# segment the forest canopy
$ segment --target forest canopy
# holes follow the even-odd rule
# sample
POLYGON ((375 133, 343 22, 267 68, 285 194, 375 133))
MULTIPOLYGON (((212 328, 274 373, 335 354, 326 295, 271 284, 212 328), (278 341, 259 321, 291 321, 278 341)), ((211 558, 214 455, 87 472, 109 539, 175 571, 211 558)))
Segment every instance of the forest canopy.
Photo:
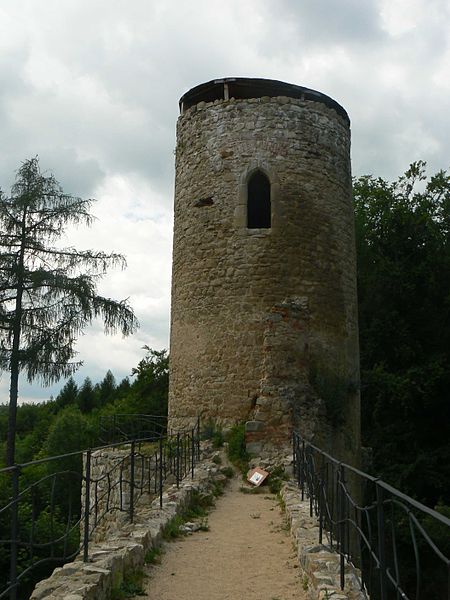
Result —
POLYGON ((450 505, 450 410, 449 405, 450 369, 450 177, 444 170, 427 177, 425 162, 418 161, 393 183, 370 175, 354 179, 358 268, 358 288, 361 365, 362 432, 364 445, 373 449, 372 471, 402 491, 432 506, 440 502, 450 505))

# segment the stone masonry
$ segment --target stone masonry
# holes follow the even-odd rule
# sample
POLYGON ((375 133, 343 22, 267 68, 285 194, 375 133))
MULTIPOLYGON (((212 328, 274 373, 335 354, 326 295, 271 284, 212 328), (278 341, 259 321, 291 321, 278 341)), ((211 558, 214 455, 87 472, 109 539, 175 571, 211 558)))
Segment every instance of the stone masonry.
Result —
POLYGON ((201 414, 227 427, 241 420, 262 423, 260 430, 272 443, 286 442, 292 426, 348 462, 359 462, 359 359, 357 320, 354 221, 351 191, 349 120, 343 108, 323 94, 271 80, 227 79, 198 86, 183 96, 177 130, 171 329, 169 416, 174 423, 178 416, 201 414), (258 170, 270 181, 271 224, 270 228, 247 228, 247 198, 249 178, 258 170), (335 380, 341 383, 339 419, 331 419, 324 390, 329 390, 335 380))
POLYGON ((294 481, 285 484, 281 491, 281 497, 285 506, 286 516, 297 552, 299 564, 302 574, 303 585, 309 600, 367 600, 368 596, 361 588, 361 573, 356 567, 350 564, 345 564, 344 589, 340 589, 340 558, 337 552, 325 544, 319 545, 319 526, 318 519, 310 516, 310 499, 301 500, 300 490, 294 481))
MULTIPOLYGON (((152 499, 146 495, 142 496, 136 506, 134 522, 130 523, 124 514, 120 512, 120 517, 113 513, 105 515, 105 524, 91 538, 89 546, 89 562, 85 563, 79 554, 74 561, 55 569, 51 576, 37 584, 31 596, 31 600, 108 600, 119 597, 121 584, 127 576, 141 573, 148 552, 161 545, 163 538, 163 530, 176 515, 181 514, 191 501, 193 492, 197 491, 203 494, 210 494, 215 481, 224 482, 225 478, 217 465, 213 462, 211 449, 203 443, 203 461, 196 466, 194 478, 188 477, 181 482, 179 488, 173 485, 166 487, 163 496, 163 508, 159 507, 159 498, 152 499)), ((107 472, 111 470, 124 455, 120 451, 116 457, 109 453, 97 453, 96 468, 107 472)))

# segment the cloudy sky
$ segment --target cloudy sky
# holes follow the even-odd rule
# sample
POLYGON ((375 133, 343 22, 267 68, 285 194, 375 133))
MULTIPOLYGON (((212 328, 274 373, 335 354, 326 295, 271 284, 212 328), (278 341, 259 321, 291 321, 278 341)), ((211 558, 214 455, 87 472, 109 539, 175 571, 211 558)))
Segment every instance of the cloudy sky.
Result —
MULTIPOLYGON (((128 296, 142 325, 138 333, 130 338, 104 337, 100 325, 93 325, 78 342, 79 357, 85 364, 75 377, 81 382, 88 374, 94 381, 101 380, 109 367, 119 379, 127 375, 142 357, 144 343, 156 349, 168 348, 175 132, 179 97, 192 86, 218 77, 249 76, 278 79, 316 89, 331 96, 346 108, 352 122, 352 158, 354 175, 370 173, 393 179, 414 160, 425 159, 431 171, 450 167, 450 2, 439 0, 189 0, 4 0, 0 5, 0 187, 8 194, 15 172, 22 160, 39 154, 42 169, 52 171, 68 193, 97 199, 93 212, 99 219, 91 229, 70 232, 68 243, 78 247, 119 251, 127 256, 128 269, 109 273, 98 290, 119 300, 128 296)), ((47 398, 59 390, 64 381, 48 390, 22 383, 22 398, 28 400, 47 398)), ((5 373, 0 381, 0 401, 6 401, 8 381, 5 373)))

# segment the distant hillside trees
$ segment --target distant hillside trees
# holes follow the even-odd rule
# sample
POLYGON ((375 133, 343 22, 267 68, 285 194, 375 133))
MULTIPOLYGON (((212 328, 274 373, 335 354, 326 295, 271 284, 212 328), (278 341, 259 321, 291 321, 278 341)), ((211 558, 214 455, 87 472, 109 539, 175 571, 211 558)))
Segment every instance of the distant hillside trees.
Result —
MULTIPOLYGON (((29 381, 38 379, 47 384, 71 375, 80 364, 74 360, 76 354, 74 346, 77 335, 98 316, 103 320, 106 332, 112 333, 119 330, 126 336, 137 328, 137 321, 127 301, 117 301, 100 296, 96 290, 96 282, 111 266, 125 267, 125 260, 120 254, 91 251, 80 251, 70 247, 63 248, 54 244, 70 225, 89 224, 93 221, 89 211, 92 202, 66 194, 53 176, 41 173, 37 157, 25 161, 19 169, 9 197, 0 192, 0 369, 10 372, 9 423, 7 449, 7 465, 13 464, 15 459, 15 443, 19 372, 24 371, 29 381)), ((59 399, 63 403, 67 401, 63 395, 59 399)), ((67 389, 67 393, 76 391, 67 389)))
MULTIPOLYGON (((22 463, 47 456, 54 451, 59 454, 72 450, 82 449, 99 443, 98 425, 102 416, 120 413, 137 413, 163 416, 167 414, 168 386, 168 356, 166 350, 158 351, 145 346, 146 353, 136 368, 132 369, 131 380, 127 376, 117 384, 111 371, 107 372, 102 380, 94 385, 88 376, 81 385, 77 385, 73 378, 69 378, 54 399, 38 404, 20 404, 17 411, 16 462, 22 463), (68 434, 64 444, 64 429, 68 427, 71 419, 74 425, 82 430, 82 437, 77 438, 78 433, 68 434)), ((4 465, 2 461, 8 425, 8 405, 0 405, 0 467, 4 465)))

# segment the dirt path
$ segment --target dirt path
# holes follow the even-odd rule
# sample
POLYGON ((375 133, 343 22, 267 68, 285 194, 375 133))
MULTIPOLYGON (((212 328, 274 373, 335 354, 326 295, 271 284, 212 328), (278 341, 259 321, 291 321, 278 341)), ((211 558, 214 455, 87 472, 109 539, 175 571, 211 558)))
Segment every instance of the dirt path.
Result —
POLYGON ((165 544, 161 564, 150 566, 145 570, 148 577, 143 581, 148 599, 162 600, 283 600, 294 599, 301 600, 305 598, 291 540, 284 526, 284 520, 274 496, 269 494, 244 494, 238 490, 242 482, 236 478, 229 484, 224 495, 217 500, 216 508, 208 516, 209 531, 195 533, 178 541, 165 544))

